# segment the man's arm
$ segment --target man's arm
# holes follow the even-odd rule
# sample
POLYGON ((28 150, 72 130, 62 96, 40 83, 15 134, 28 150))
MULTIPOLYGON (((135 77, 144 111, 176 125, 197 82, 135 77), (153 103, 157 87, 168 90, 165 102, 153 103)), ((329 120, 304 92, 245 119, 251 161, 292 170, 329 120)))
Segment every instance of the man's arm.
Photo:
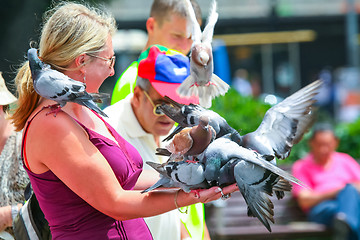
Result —
POLYGON ((297 200, 299 204, 302 209, 308 209, 318 204, 323 201, 335 198, 338 193, 340 190, 340 189, 325 193, 318 193, 311 190, 306 190, 308 189, 300 191, 297 197, 297 200))

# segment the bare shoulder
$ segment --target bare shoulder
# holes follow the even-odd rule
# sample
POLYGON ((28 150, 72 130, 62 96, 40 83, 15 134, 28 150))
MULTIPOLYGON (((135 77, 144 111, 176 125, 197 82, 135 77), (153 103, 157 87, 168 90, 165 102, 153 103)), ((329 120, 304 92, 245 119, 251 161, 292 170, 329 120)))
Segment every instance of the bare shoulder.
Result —
POLYGON ((28 128, 26 136, 26 150, 25 148, 28 163, 31 170, 37 173, 45 172, 50 161, 58 161, 59 159, 64 157, 64 154, 69 154, 72 150, 76 150, 80 145, 88 144, 88 136, 82 127, 71 117, 66 113, 61 111, 57 113, 56 117, 52 114, 45 114, 49 111, 41 111, 32 121, 28 128))
POLYGON ((28 137, 34 135, 38 139, 44 139, 60 137, 71 132, 77 133, 79 132, 83 132, 81 126, 70 116, 66 113, 62 111, 58 112, 55 117, 54 114, 46 114, 49 112, 44 110, 39 113, 32 121, 29 127, 28 132, 28 137))

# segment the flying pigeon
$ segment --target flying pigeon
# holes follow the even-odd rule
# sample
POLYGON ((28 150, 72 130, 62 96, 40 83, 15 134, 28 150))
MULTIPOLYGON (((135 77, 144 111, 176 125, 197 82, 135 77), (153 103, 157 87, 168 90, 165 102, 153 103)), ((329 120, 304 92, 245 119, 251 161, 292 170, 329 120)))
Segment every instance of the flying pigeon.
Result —
MULTIPOLYGON (((203 152, 210 142, 214 139, 216 135, 215 131, 209 124, 209 118, 206 116, 201 116, 199 119, 199 124, 193 127, 189 128, 185 128, 181 131, 175 135, 171 142, 165 147, 173 156, 179 155, 184 156, 184 158, 195 156, 203 152)), ((158 155, 162 155, 169 156, 165 149, 157 148, 158 155)))
POLYGON ((177 93, 181 96, 187 97, 194 96, 199 96, 199 101, 200 105, 206 108, 211 107, 211 102, 213 98, 219 95, 223 95, 229 90, 229 85, 226 83, 213 73, 213 63, 212 48, 211 44, 215 25, 218 19, 218 14, 216 11, 217 5, 215 0, 213 1, 205 28, 202 33, 201 30, 199 23, 198 23, 192 6, 190 0, 186 0, 191 26, 191 31, 193 43, 191 48, 190 59, 190 74, 177 89, 177 93))
POLYGON ((107 117, 107 115, 98 107, 94 101, 98 102, 103 98, 109 97, 109 94, 99 93, 90 93, 90 94, 86 92, 86 85, 83 83, 72 79, 57 70, 51 69, 50 65, 43 63, 38 57, 37 53, 37 49, 31 47, 28 51, 28 58, 32 76, 34 89, 40 96, 57 102, 56 107, 52 106, 53 111, 56 114, 60 109, 60 108, 65 106, 67 102, 74 102, 84 106, 94 111, 103 116, 107 117))
POLYGON ((216 132, 216 138, 229 134, 232 140, 245 148, 249 148, 258 152, 262 155, 267 155, 283 159, 287 158, 291 150, 292 146, 300 141, 306 131, 310 128, 314 121, 314 110, 313 105, 316 101, 315 98, 322 84, 322 80, 317 80, 301 89, 288 97, 278 104, 270 108, 266 113, 262 121, 257 130, 242 136, 234 129, 218 114, 212 111, 193 104, 187 105, 179 104, 166 97, 171 103, 171 105, 161 105, 160 107, 163 113, 178 123, 177 127, 165 140, 171 139, 177 131, 181 131, 182 128, 194 126, 198 124, 200 116, 204 115, 210 118, 209 124, 213 127, 216 132))
POLYGON ((263 155, 273 155, 280 159, 286 159, 290 153, 292 146, 300 141, 303 136, 314 123, 314 110, 313 105, 316 101, 315 98, 322 84, 322 80, 317 80, 301 89, 288 97, 278 104, 270 108, 266 113, 260 125, 256 131, 247 134, 241 137, 238 141, 241 146, 255 150, 263 155))
POLYGON ((160 179, 152 186, 141 192, 143 193, 151 191, 160 187, 178 187, 186 192, 190 192, 192 190, 205 189, 210 187, 205 178, 203 173, 204 171, 204 166, 200 163, 191 163, 184 161, 172 161, 164 164, 160 164, 152 162, 145 162, 160 173, 160 179))

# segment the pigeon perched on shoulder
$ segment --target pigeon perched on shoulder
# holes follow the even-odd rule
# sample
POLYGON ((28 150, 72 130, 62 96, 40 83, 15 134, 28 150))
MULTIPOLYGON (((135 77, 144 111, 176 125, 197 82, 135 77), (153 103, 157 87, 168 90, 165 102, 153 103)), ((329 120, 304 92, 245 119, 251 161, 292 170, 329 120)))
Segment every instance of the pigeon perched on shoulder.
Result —
POLYGON ((211 107, 211 102, 213 98, 219 95, 223 95, 229 90, 229 85, 226 83, 213 73, 213 61, 212 48, 211 44, 215 25, 218 19, 218 14, 216 11, 217 5, 215 0, 213 1, 205 28, 202 33, 201 30, 199 23, 198 23, 192 6, 190 0, 186 0, 192 31, 191 31, 193 43, 191 48, 190 59, 190 74, 177 89, 177 93, 181 96, 189 97, 194 96, 199 96, 199 101, 200 105, 207 108, 211 107))
POLYGON ((42 97, 55 101, 58 103, 57 107, 51 106, 55 115, 60 109, 60 108, 65 106, 67 102, 74 102, 84 106, 107 118, 107 115, 97 106, 95 102, 101 102, 101 99, 108 98, 110 94, 100 93, 86 93, 86 84, 72 79, 57 70, 51 69, 50 65, 43 63, 39 58, 37 54, 37 49, 31 47, 28 51, 28 58, 35 91, 42 97))
POLYGON ((203 172, 204 172, 204 168, 203 164, 199 163, 191 163, 184 161, 172 161, 164 164, 160 164, 152 162, 145 162, 160 173, 160 179, 152 186, 141 192, 143 193, 151 191, 160 187, 178 187, 186 192, 190 192, 191 190, 206 189, 210 187, 205 178, 203 172))

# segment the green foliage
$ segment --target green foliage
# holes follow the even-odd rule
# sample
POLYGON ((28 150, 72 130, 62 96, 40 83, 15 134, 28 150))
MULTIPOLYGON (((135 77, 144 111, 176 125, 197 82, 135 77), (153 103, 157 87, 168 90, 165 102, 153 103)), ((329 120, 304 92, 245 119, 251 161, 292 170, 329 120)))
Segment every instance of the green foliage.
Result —
POLYGON ((359 148, 360 140, 360 119, 358 119, 358 120, 352 123, 346 123, 338 124, 335 129, 335 132, 340 141, 338 149, 338 151, 346 153, 350 155, 354 158, 356 159, 360 159, 360 152, 359 148))
POLYGON ((235 129, 242 135, 256 130, 263 118, 265 113, 271 106, 263 103, 259 100, 254 99, 251 97, 244 97, 237 93, 237 90, 231 89, 223 96, 217 97, 212 101, 212 105, 211 110, 216 112, 227 120, 228 124, 235 129))
MULTIPOLYGON (((266 112, 271 106, 251 97, 244 97, 237 93, 235 89, 230 89, 224 96, 218 97, 213 100, 211 109, 219 114, 227 120, 228 124, 238 131, 242 135, 256 130, 260 124, 266 112)), ((309 138, 309 134, 305 134, 304 139, 293 147, 289 157, 287 159, 278 161, 278 164, 286 164, 291 163, 304 156, 308 152, 307 139, 309 138)), ((360 126, 359 129, 360 132, 360 126)))

